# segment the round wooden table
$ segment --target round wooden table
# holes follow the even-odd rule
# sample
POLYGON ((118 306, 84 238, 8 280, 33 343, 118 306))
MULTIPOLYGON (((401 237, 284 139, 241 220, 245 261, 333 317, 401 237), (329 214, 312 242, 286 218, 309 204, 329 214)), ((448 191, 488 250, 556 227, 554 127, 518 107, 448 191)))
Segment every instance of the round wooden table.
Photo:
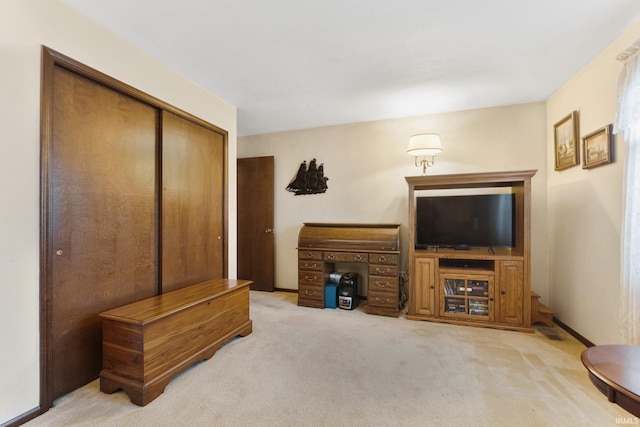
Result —
POLYGON ((640 417, 640 346, 628 345, 604 345, 591 347, 583 351, 581 355, 581 360, 589 372, 590 380, 602 393, 606 395, 609 401, 617 404, 635 416, 640 417))

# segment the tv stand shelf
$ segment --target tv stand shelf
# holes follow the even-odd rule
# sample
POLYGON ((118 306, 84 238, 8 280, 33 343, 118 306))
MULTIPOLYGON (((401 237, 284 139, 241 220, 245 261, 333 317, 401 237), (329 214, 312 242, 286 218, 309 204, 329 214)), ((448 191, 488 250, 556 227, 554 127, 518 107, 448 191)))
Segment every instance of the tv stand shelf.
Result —
POLYGON ((409 189, 409 307, 407 318, 414 320, 424 320, 531 332, 530 269, 530 209, 531 179, 535 174, 535 170, 522 171, 413 177, 406 177, 409 189), (507 186, 514 196, 515 244, 510 248, 485 248, 472 247, 467 250, 457 250, 453 248, 442 248, 416 249, 416 192, 421 191, 447 189, 481 189, 507 186))
POLYGON ((484 270, 493 272, 495 264, 494 260, 477 259, 457 258, 439 258, 439 269, 441 270, 450 269, 468 271, 480 271, 484 270))

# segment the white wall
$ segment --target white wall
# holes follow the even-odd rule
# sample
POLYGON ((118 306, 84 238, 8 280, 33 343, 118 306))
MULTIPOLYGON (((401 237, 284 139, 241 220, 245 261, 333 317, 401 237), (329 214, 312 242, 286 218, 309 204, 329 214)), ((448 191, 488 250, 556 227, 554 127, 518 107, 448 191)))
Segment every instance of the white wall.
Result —
POLYGON ((618 76, 623 65, 614 58, 640 37, 640 20, 627 29, 621 36, 550 98, 547 103, 547 135, 549 179, 549 208, 550 300, 558 319, 595 344, 621 343, 618 327, 621 254, 622 195, 624 162, 626 158, 626 149, 622 136, 615 136, 615 163, 584 171, 580 165, 560 172, 554 172, 553 125, 574 110, 579 111, 580 137, 614 121, 618 76))
POLYGON ((1 0, 0 6, 0 210, 0 424, 19 416, 39 405, 39 211, 40 177, 39 141, 41 45, 45 45, 220 127, 229 132, 229 277, 235 277, 236 271, 236 180, 236 111, 233 106, 192 83, 131 45, 111 34, 58 0, 1 0))
POLYGON ((402 269, 406 270, 408 243, 408 191, 405 176, 421 175, 421 170, 413 166, 413 158, 406 154, 408 139, 414 133, 435 132, 441 135, 444 152, 436 158, 436 164, 426 174, 439 174, 539 169, 532 182, 532 289, 541 294, 543 301, 548 297, 546 244, 547 226, 547 192, 546 111, 544 103, 527 104, 329 127, 238 138, 238 157, 275 155, 275 212, 276 288, 297 289, 297 236, 303 222, 401 223, 402 269), (325 175, 329 177, 327 193, 319 195, 295 196, 285 190, 303 160, 309 161, 313 158, 325 165, 325 175))

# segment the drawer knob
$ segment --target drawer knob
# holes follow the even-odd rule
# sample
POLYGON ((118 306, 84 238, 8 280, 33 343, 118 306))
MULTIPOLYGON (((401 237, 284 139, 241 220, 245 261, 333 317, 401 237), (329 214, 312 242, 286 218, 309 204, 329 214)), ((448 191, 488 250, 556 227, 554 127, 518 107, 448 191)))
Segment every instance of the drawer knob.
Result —
POLYGON ((360 261, 362 260, 362 256, 360 254, 356 254, 354 257, 355 262, 356 261, 360 261))
POLYGON ((380 303, 384 303, 385 304, 390 302, 390 299, 388 298, 380 299, 382 298, 376 297, 376 302, 380 303))
POLYGON ((387 260, 386 256, 380 256, 378 260, 380 262, 386 262, 387 260))
POLYGON ((305 274, 305 279, 308 281, 313 281, 317 279, 317 277, 315 276, 306 276, 305 274))
POLYGON ((336 259, 335 258, 335 254, 329 254, 327 257, 327 259, 332 260, 336 259))
POLYGON ((384 282, 376 281, 376 284, 378 287, 385 288, 390 286, 389 282, 384 282))
POLYGON ((305 290, 305 294, 309 296, 311 296, 315 295, 317 291, 314 291, 316 290, 309 292, 311 291, 305 290))
POLYGON ((314 257, 313 253, 309 252, 308 253, 307 251, 306 256, 308 259, 312 259, 314 257))

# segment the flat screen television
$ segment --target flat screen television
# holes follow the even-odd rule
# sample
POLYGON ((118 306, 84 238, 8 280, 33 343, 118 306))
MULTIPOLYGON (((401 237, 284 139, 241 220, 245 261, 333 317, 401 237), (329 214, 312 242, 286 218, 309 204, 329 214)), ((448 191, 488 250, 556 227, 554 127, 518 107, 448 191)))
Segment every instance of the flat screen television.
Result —
POLYGON ((515 194, 479 194, 472 195, 421 197, 416 197, 416 249, 425 249, 433 247, 443 247, 461 249, 467 249, 471 247, 515 247, 515 194))

